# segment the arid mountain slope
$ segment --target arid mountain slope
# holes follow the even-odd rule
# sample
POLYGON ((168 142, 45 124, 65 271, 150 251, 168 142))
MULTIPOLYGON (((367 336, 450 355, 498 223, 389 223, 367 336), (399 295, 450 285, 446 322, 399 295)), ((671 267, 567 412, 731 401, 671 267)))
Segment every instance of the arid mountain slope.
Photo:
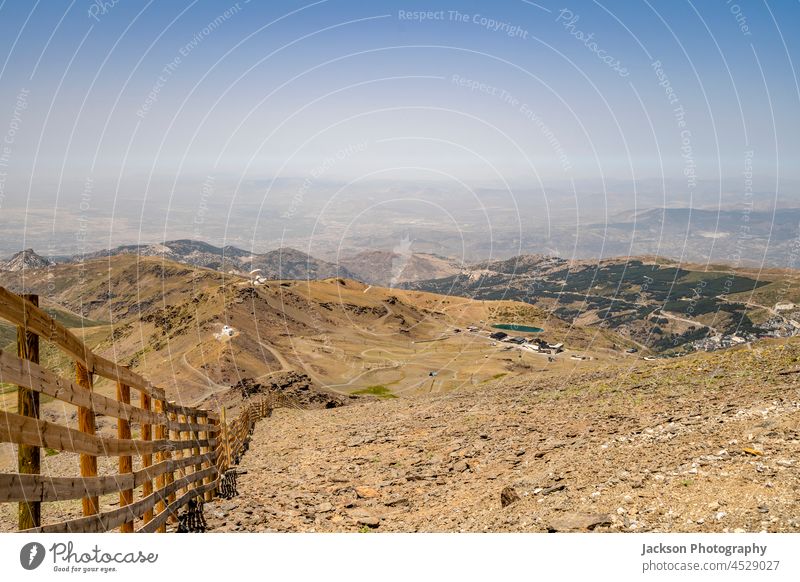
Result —
POLYGON ((800 309, 793 304, 800 303, 800 281, 795 271, 776 269, 747 269, 721 265, 701 265, 683 264, 654 257, 631 257, 599 261, 582 260, 568 261, 557 257, 537 255, 526 255, 504 260, 483 262, 452 276, 431 280, 422 280, 405 284, 406 288, 487 300, 508 299, 526 302, 552 312, 560 318, 580 325, 610 329, 656 352, 672 353, 726 347, 732 343, 767 337, 786 337, 800 332, 800 309), (776 304, 786 305, 787 309, 778 313, 776 304))
MULTIPOLYGON (((474 325, 487 330, 491 322, 519 323, 543 327, 548 340, 563 342, 567 348, 602 359, 623 357, 624 341, 610 333, 571 326, 529 305, 512 302, 484 302, 414 291, 390 290, 340 278, 317 281, 272 281, 254 286, 247 278, 189 266, 157 258, 123 255, 90 260, 80 266, 62 265, 25 273, 24 284, 28 292, 36 292, 67 311, 91 320, 95 325, 78 329, 88 343, 104 354, 131 366, 166 388, 172 397, 192 403, 223 391, 245 379, 264 379, 287 370, 307 375, 318 387, 346 393, 378 387, 393 395, 447 391, 483 382, 496 376, 521 373, 550 366, 588 365, 569 360, 567 354, 552 363, 542 356, 491 344, 487 333, 468 333, 465 327, 474 325)), ((0 283, 17 292, 23 291, 20 273, 5 273, 0 283)), ((98 390, 110 390, 114 387, 98 383, 98 390)))
POLYGON ((632 368, 613 365, 564 376, 555 374, 527 375, 448 394, 359 404, 328 411, 281 410, 259 424, 240 468, 248 472, 239 478, 239 498, 216 501, 205 509, 213 531, 457 531, 800 532, 800 355, 800 341, 768 342, 756 348, 694 355, 662 363, 637 362, 632 368))

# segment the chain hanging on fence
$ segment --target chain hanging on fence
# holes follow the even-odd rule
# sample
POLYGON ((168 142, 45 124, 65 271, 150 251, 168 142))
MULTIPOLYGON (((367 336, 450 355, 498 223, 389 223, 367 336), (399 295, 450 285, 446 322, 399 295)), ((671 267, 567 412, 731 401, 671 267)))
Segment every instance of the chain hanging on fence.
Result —
POLYGON ((235 469, 228 469, 221 478, 217 490, 217 495, 224 499, 231 499, 237 495, 238 495, 237 486, 237 477, 238 471, 235 469))
POLYGON ((204 503, 202 499, 198 498, 189 501, 186 510, 178 515, 178 523, 177 533, 205 533, 207 528, 207 523, 204 516, 204 503))

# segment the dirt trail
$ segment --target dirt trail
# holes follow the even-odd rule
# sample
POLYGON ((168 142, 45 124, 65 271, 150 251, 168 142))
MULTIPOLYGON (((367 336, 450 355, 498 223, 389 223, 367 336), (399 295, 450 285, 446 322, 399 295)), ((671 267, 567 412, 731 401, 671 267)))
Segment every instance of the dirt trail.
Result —
POLYGON ((190 405, 194 405, 207 399, 211 396, 215 394, 227 391, 230 387, 215 382, 206 374, 200 370, 192 366, 188 361, 185 352, 182 356, 180 361, 185 370, 189 371, 191 375, 195 376, 200 382, 208 387, 206 391, 202 392, 198 397, 194 398, 190 405))

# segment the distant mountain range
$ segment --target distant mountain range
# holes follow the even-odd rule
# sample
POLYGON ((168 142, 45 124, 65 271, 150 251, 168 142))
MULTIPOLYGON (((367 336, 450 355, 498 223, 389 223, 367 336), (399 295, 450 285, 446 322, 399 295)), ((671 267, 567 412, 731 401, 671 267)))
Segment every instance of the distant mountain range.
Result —
POLYGON ((353 279, 380 286, 391 287, 407 282, 449 276, 460 272, 461 268, 457 262, 447 258, 425 253, 404 253, 384 251, 367 251, 343 258, 337 264, 316 258, 295 249, 285 247, 264 253, 253 253, 234 246, 218 247, 202 241, 182 239, 162 243, 119 246, 115 248, 69 257, 62 257, 52 261, 39 255, 32 249, 19 252, 5 262, 0 262, 0 270, 13 271, 40 269, 55 263, 76 263, 100 258, 124 255, 136 255, 144 257, 159 257, 172 261, 198 267, 239 274, 256 274, 266 279, 317 280, 338 277, 353 279))
MULTIPOLYGON (((57 263, 77 263, 105 257, 125 255, 136 255, 146 257, 161 257, 168 260, 194 266, 207 268, 222 272, 234 272, 238 274, 247 274, 258 269, 261 276, 267 279, 281 279, 312 280, 336 277, 358 278, 345 268, 313 257, 291 248, 283 248, 264 253, 252 253, 233 246, 217 247, 201 241, 183 239, 156 244, 126 245, 83 255, 57 259, 57 263)), ((42 268, 54 263, 37 254, 31 249, 27 249, 0 263, 0 270, 13 271, 42 268)))
MULTIPOLYGON (((155 257, 186 265, 269 280, 294 280, 351 279, 379 287, 391 287, 480 300, 513 300, 535 305, 572 324, 612 330, 647 348, 657 351, 682 350, 714 336, 748 338, 795 335, 800 329, 800 308, 777 311, 776 304, 800 305, 800 277, 786 269, 736 268, 720 265, 692 265, 650 256, 628 257, 600 260, 570 260, 548 255, 527 255, 466 265, 429 253, 414 253, 404 247, 391 251, 367 250, 331 263, 287 247, 264 253, 252 253, 233 246, 217 247, 201 241, 177 240, 157 244, 125 246, 58 261, 66 264, 119 256, 155 257)), ((54 263, 27 248, 0 265, 2 272, 37 271, 54 263)), ((636 223, 653 225, 654 216, 647 215, 636 223)))

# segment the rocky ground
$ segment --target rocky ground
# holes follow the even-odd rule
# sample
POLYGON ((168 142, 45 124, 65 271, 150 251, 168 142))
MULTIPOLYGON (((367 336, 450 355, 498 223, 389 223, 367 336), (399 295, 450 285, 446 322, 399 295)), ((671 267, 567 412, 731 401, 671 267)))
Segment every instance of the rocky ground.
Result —
POLYGON ((271 397, 274 402, 286 401, 291 402, 293 407, 301 407, 305 409, 333 408, 345 405, 351 398, 332 392, 320 389, 307 375, 291 371, 271 373, 265 380, 257 381, 252 378, 243 378, 229 389, 215 394, 201 402, 199 406, 217 410, 224 406, 230 415, 236 414, 241 407, 252 399, 271 397))
POLYGON ((272 418, 259 422, 250 449, 241 462, 237 498, 207 503, 205 511, 211 531, 401 531, 521 531, 800 532, 800 341, 694 356, 627 369, 608 367, 568 378, 520 377, 436 397, 365 401, 330 410, 277 410, 272 418))

